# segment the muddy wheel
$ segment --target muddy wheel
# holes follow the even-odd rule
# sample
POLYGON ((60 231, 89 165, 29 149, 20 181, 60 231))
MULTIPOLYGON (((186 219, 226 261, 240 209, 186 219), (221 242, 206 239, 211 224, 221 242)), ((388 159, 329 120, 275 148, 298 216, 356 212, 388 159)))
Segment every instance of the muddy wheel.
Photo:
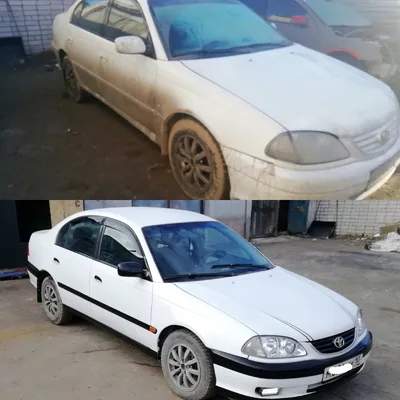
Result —
POLYGON ((214 369, 209 350, 206 348, 199 338, 189 331, 183 329, 172 332, 166 339, 163 345, 161 353, 161 361, 164 377, 167 383, 173 392, 180 397, 186 400, 203 400, 208 399, 215 394, 216 381, 215 376, 214 369))
POLYGON ((41 294, 43 307, 45 312, 47 316, 53 324, 58 325, 62 325, 68 323, 71 319, 71 314, 69 310, 63 303, 57 287, 53 279, 48 275, 43 281, 41 288, 41 294))
POLYGON ((180 186, 187 196, 193 199, 222 199, 229 198, 230 187, 227 167, 221 150, 218 144, 211 134, 200 124, 190 119, 182 119, 175 124, 170 132, 168 149, 172 170, 175 177, 180 186))
POLYGON ((64 80, 65 88, 69 97, 78 103, 86 100, 89 96, 87 92, 82 89, 77 78, 73 65, 71 61, 68 56, 65 56, 62 63, 63 74, 64 80))

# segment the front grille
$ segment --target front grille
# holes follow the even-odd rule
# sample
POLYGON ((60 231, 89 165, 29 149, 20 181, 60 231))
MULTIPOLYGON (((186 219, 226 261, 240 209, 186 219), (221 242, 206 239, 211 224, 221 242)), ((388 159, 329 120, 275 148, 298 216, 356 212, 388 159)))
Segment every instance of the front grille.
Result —
POLYGON ((343 333, 339 334, 329 337, 311 342, 312 345, 321 353, 327 354, 331 353, 335 353, 343 350, 350 346, 354 342, 355 336, 355 328, 350 330, 343 333), (338 349, 334 344, 334 340, 338 337, 342 337, 344 340, 344 346, 338 349))
POLYGON ((379 152, 385 149, 390 147, 395 142, 398 137, 398 128, 399 126, 397 117, 395 119, 389 122, 389 123, 382 127, 358 136, 353 139, 358 148, 366 155, 371 155, 379 152), (388 137, 384 138, 386 134, 388 137))

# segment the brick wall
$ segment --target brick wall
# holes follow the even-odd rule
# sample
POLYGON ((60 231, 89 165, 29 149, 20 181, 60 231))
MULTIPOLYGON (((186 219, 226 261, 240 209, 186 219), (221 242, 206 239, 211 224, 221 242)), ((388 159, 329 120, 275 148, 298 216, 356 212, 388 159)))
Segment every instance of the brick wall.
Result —
POLYGON ((51 49, 52 25, 54 17, 68 8, 75 0, 0 0, 0 38, 17 36, 22 37, 26 54, 32 54, 51 49))
POLYGON ((395 223, 400 221, 400 201, 381 201, 366 200, 362 201, 315 201, 309 202, 317 204, 318 209, 317 220, 326 221, 337 221, 336 234, 340 235, 349 234, 359 234, 372 235, 379 232, 380 227, 388 224, 395 223))

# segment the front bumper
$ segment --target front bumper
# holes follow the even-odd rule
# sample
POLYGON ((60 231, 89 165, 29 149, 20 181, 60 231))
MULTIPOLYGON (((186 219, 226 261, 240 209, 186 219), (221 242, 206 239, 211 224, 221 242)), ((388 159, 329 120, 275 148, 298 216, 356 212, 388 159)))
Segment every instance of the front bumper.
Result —
POLYGON ((371 351, 373 343, 373 338, 371 332, 367 332, 363 339, 352 349, 344 354, 333 358, 302 361, 287 363, 262 363, 249 360, 245 358, 229 355, 216 351, 212 352, 217 383, 220 393, 230 398, 253 399, 263 399, 267 398, 276 399, 302 396, 322 390, 344 382, 358 375, 363 369, 371 351), (322 381, 325 368, 344 362, 362 354, 362 360, 359 366, 345 374, 324 383, 322 381), (278 395, 263 397, 256 393, 256 388, 281 388, 278 395))
POLYGON ((231 187, 231 198, 246 200, 254 199, 323 200, 337 199, 335 200, 363 199, 373 194, 390 179, 400 164, 400 136, 389 151, 379 157, 346 165, 309 170, 301 169, 287 169, 222 146, 224 157, 228 167, 231 187))

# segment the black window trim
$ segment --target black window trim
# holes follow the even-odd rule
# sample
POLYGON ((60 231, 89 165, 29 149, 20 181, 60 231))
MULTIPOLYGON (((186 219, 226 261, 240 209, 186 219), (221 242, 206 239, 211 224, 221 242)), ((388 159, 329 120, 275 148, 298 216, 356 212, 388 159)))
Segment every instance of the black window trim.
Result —
POLYGON ((103 225, 102 224, 105 218, 105 217, 97 215, 85 215, 70 220, 63 225, 58 231, 54 245, 59 247, 74 254, 75 254, 94 260, 96 260, 96 256, 98 252, 99 246, 99 238, 100 240, 103 225), (101 218, 99 222, 100 228, 99 233, 97 238, 94 252, 94 256, 89 256, 89 255, 78 252, 73 251, 62 246, 58 244, 58 241, 62 230, 68 225, 74 222, 74 223, 78 223, 82 220, 87 219, 89 218, 101 218))
POLYGON ((105 229, 107 227, 113 228, 118 230, 118 227, 122 228, 121 227, 131 233, 133 237, 136 241, 138 245, 145 264, 147 270, 150 276, 146 277, 141 278, 143 279, 152 282, 153 282, 152 274, 142 246, 136 234, 132 228, 126 224, 118 220, 109 217, 105 217, 101 222, 102 226, 100 230, 98 241, 95 253, 95 258, 94 260, 115 269, 118 268, 114 265, 100 259, 100 251, 105 229))

